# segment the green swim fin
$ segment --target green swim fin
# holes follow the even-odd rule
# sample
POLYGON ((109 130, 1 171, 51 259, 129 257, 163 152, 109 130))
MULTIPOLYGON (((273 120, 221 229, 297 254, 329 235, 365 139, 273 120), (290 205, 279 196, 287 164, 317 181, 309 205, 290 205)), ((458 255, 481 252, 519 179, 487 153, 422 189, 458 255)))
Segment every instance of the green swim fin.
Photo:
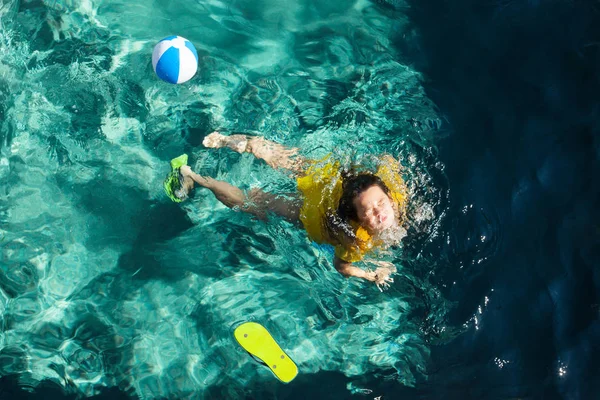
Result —
POLYGON ((187 153, 182 155, 171 160, 170 163, 172 170, 169 174, 165 180, 163 185, 165 192, 169 198, 173 201, 178 203, 184 201, 186 198, 181 198, 176 195, 176 191, 181 188, 181 184, 180 173, 179 171, 182 166, 187 165, 188 157, 187 153))

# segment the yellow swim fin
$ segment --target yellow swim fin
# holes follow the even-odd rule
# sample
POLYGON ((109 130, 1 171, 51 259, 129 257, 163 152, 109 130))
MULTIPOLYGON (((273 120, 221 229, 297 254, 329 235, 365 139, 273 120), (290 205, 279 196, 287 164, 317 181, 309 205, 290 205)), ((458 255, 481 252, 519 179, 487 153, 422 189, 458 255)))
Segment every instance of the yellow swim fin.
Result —
POLYGON ((290 358, 280 347, 267 330, 260 324, 253 322, 247 322, 235 328, 234 336, 238 342, 245 350, 268 366, 278 379, 287 384, 294 379, 298 373, 298 368, 290 358))

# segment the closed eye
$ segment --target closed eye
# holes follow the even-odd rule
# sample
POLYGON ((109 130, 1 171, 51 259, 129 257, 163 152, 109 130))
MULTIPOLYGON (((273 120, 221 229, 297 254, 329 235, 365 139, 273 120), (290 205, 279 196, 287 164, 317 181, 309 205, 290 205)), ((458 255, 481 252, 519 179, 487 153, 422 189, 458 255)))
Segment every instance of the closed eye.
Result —
POLYGON ((384 203, 384 200, 379 200, 375 205, 375 206, 370 208, 364 212, 365 217, 369 217, 373 216, 374 212, 374 210, 383 207, 384 203))

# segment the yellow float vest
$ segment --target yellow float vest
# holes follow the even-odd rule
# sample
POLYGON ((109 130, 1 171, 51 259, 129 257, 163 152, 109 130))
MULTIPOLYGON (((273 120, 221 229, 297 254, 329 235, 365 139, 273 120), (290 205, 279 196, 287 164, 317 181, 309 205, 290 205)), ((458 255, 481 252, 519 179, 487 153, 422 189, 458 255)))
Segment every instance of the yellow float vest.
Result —
MULTIPOLYGON (((300 219, 310 239, 318 243, 324 243, 334 245, 335 249, 335 255, 346 262, 353 262, 360 261, 366 253, 378 246, 366 230, 357 224, 352 224, 357 240, 354 246, 346 246, 340 245, 330 238, 324 223, 326 214, 337 209, 342 193, 342 180, 339 162, 327 162, 328 157, 319 162, 313 162, 301 177, 297 178, 297 185, 303 196, 303 203, 300 213, 300 219)), ((390 191, 391 198, 398 206, 400 210, 404 209, 406 197, 406 191, 404 183, 400 175, 400 163, 391 156, 383 156, 383 162, 375 174, 383 181, 390 191)))

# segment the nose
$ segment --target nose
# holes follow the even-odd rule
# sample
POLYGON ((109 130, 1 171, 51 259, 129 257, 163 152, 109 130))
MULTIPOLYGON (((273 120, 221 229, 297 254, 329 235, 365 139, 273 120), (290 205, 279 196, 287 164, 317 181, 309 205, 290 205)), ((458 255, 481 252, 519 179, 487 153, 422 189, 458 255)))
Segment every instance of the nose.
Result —
POLYGON ((385 213, 382 208, 376 208, 374 211, 374 216, 376 221, 380 223, 383 222, 386 218, 387 217, 385 213))

